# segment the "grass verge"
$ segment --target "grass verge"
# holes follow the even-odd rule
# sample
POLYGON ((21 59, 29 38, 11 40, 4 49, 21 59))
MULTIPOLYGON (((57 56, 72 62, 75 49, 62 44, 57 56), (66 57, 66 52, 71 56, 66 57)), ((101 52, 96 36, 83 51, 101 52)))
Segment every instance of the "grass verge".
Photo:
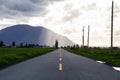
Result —
POLYGON ((0 69, 4 68, 10 65, 23 61, 37 56, 50 52, 56 49, 50 48, 0 48, 0 69))
POLYGON ((76 49, 72 49, 68 48, 65 50, 67 50, 76 54, 91 58, 97 60, 103 61, 106 62, 106 63, 111 65, 120 67, 120 49, 116 50, 113 50, 111 53, 109 49, 97 49, 91 48, 87 49, 89 48, 84 49, 86 48, 76 49))

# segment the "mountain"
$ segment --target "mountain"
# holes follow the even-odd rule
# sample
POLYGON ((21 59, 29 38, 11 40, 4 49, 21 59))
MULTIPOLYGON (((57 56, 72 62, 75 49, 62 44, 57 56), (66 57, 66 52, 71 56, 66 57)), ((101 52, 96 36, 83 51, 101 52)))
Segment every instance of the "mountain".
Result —
POLYGON ((33 26, 22 24, 20 25, 16 25, 5 28, 1 30, 0 31, 0 40, 3 40, 5 44, 9 45, 14 41, 17 43, 15 44, 20 44, 22 41, 25 45, 26 43, 29 44, 33 44, 46 45, 53 46, 55 44, 55 40, 58 40, 60 46, 74 45, 73 44, 73 42, 66 37, 58 34, 46 28, 39 26, 33 26))

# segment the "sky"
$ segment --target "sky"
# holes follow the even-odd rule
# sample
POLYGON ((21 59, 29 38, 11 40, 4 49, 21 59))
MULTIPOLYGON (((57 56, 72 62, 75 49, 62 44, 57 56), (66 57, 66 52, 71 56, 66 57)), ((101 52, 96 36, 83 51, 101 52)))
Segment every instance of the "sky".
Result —
MULTIPOLYGON (((78 44, 82 45, 82 29, 84 25, 85 27, 85 46, 87 43, 87 33, 88 25, 90 25, 90 46, 107 47, 111 46, 110 45, 110 40, 111 14, 111 10, 112 0, 23 0, 25 1, 19 0, 0 0, 0 29, 2 29, 12 25, 21 24, 27 24, 35 26, 42 26, 54 31, 55 32, 59 34, 63 35, 67 37, 75 43, 78 44)), ((120 0, 114 0, 114 46, 118 46, 120 47, 120 5, 120 0)))

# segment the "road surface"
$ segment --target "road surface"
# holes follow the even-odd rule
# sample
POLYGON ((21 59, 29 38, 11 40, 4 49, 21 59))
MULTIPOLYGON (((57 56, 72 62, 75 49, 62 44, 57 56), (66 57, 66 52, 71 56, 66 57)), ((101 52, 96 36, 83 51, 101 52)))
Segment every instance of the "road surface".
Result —
POLYGON ((120 80, 120 72, 116 71, 110 66, 103 64, 97 63, 96 61, 77 55, 76 55, 62 49, 58 49, 58 50, 52 52, 35 58, 25 61, 15 65, 9 67, 5 69, 0 71, 0 80, 120 80))

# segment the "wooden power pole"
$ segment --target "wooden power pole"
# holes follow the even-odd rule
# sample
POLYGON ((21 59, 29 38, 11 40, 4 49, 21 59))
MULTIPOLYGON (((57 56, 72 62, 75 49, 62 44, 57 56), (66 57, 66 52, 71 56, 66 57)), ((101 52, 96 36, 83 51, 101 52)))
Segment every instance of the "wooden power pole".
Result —
POLYGON ((90 25, 88 25, 88 34, 87 43, 87 47, 89 47, 89 39, 90 29, 90 25))
POLYGON ((83 34, 82 39, 82 45, 84 48, 84 25, 83 27, 83 31, 82 29, 83 34))
POLYGON ((114 2, 112 0, 112 4, 111 17, 111 51, 113 47, 113 19, 114 15, 113 17, 114 13, 114 2))

